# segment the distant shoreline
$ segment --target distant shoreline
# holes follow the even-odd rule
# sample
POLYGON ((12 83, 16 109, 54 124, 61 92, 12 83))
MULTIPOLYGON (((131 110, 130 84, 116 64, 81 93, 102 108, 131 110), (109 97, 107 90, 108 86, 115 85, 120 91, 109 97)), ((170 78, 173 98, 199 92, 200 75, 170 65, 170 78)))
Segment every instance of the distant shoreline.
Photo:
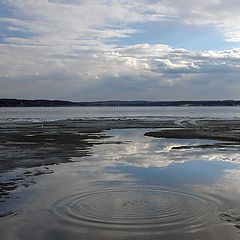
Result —
POLYGON ((236 106, 240 106, 240 100, 224 100, 190 101, 105 101, 83 102, 77 102, 58 100, 50 100, 38 99, 34 100, 18 99, 12 99, 2 98, 0 101, 0 107, 204 107, 202 106, 209 107, 225 107, 229 106, 231 107, 236 106))

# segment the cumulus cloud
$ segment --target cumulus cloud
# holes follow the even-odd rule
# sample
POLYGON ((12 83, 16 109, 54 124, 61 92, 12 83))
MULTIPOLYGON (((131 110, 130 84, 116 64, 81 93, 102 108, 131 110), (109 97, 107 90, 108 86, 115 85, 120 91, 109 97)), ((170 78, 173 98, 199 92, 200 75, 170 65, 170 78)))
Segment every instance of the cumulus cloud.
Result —
POLYGON ((161 92, 161 98, 174 99, 182 98, 191 88, 193 95, 188 97, 209 98, 210 92, 206 93, 206 84, 209 91, 213 91, 217 87, 219 95, 210 95, 217 98, 226 97, 234 98, 240 95, 237 89, 240 63, 240 48, 218 51, 196 51, 180 48, 176 48, 166 44, 148 44, 150 43, 120 45, 118 41, 133 35, 139 31, 135 24, 150 23, 154 22, 158 24, 169 22, 180 22, 185 25, 210 25, 222 31, 226 41, 239 41, 240 30, 237 26, 239 3, 233 0, 227 1, 213 0, 215 1, 175 0, 166 1, 146 0, 139 1, 133 0, 44 0, 40 1, 32 0, 5 0, 0 3, 0 26, 4 27, 0 34, 0 94, 5 97, 39 97, 66 98, 76 100, 85 100, 91 92, 99 91, 99 95, 93 100, 111 98, 137 98, 158 99, 161 92), (48 91, 43 90, 48 85, 48 91))

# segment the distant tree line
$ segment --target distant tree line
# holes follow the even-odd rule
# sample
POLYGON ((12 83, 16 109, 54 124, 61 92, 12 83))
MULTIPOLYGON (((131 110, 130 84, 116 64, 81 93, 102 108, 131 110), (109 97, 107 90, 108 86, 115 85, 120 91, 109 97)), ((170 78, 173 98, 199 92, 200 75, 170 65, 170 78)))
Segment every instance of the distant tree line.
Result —
POLYGON ((240 101, 232 100, 220 100, 198 101, 106 101, 84 102, 76 102, 57 100, 49 100, 39 99, 35 100, 15 99, 8 99, 4 98, 0 100, 0 107, 59 107, 82 106, 136 106, 160 106, 164 107, 171 106, 223 106, 240 106, 240 101))

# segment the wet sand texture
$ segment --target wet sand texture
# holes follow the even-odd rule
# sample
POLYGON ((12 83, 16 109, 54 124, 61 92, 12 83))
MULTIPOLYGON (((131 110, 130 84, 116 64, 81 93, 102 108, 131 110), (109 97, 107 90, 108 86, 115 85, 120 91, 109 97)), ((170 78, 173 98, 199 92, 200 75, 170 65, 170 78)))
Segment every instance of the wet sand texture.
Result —
POLYGON ((203 139, 214 140, 225 141, 240 142, 240 121, 238 120, 198 120, 194 124, 186 122, 182 125, 183 129, 171 129, 145 133, 146 136, 162 138, 166 138, 189 139, 203 139))
POLYGON ((115 120, 78 120, 72 121, 68 120, 51 123, 38 124, 34 123, 23 123, 1 124, 0 129, 0 148, 1 152, 0 161, 0 173, 18 167, 34 167, 59 163, 69 161, 70 157, 77 157, 88 156, 91 152, 91 147, 95 144, 101 144, 100 140, 108 137, 102 134, 103 131, 113 129, 136 128, 162 128, 164 130, 144 133, 146 136, 166 138, 193 139, 208 139, 225 141, 231 142, 227 145, 234 141, 236 146, 240 143, 240 120, 213 120, 183 121, 165 120, 151 121, 135 119, 136 120, 127 120, 123 119, 115 120))
POLYGON ((230 210, 226 212, 220 214, 220 217, 221 219, 233 224, 234 224, 235 227, 239 229, 240 229, 240 210, 235 209, 231 209, 233 210, 230 210))
MULTIPOLYGON (((103 134, 104 131, 112 129, 143 128, 162 128, 163 130, 145 133, 145 136, 167 138, 192 139, 208 139, 228 141, 224 143, 217 143, 212 145, 176 146, 172 148, 176 150, 192 148, 223 148, 227 146, 236 147, 240 146, 240 120, 193 120, 195 119, 184 120, 175 118, 166 120, 154 120, 128 119, 120 118, 118 119, 78 120, 67 120, 52 122, 40 123, 4 123, 0 125, 0 148, 1 152, 0 159, 0 172, 5 172, 11 169, 20 168, 24 168, 39 167, 54 164, 58 164, 71 161, 70 159, 74 157, 81 157, 91 155, 91 149, 93 145, 110 143, 121 144, 121 142, 101 141, 103 139, 110 137, 103 134)), ((19 186, 27 187, 35 183, 34 179, 27 179, 31 176, 35 176, 53 173, 48 169, 40 169, 33 173, 31 172, 22 174, 11 181, 0 182, 0 198, 9 198, 9 193, 14 190, 19 186)))
POLYGON ((171 127, 175 126, 174 121, 156 121, 158 122, 135 120, 125 120, 100 120, 72 121, 68 120, 51 123, 38 124, 34 123, 23 123, 1 124, 0 129, 0 148, 1 152, 0 161, 0 172, 2 172, 19 167, 36 167, 44 165, 56 164, 69 161, 70 157, 77 157, 88 156, 91 152, 91 147, 95 144, 102 144, 97 140, 99 140, 109 137, 102 134, 103 131, 111 129, 122 128, 166 127, 171 127))

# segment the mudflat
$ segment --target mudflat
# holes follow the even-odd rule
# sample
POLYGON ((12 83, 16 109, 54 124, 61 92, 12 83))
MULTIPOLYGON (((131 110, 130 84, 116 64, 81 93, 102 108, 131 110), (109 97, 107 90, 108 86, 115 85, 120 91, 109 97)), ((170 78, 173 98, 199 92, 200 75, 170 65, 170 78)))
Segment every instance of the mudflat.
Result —
MULTIPOLYGON (((46 166, 68 162, 74 157, 82 157, 91 155, 91 149, 93 145, 100 144, 112 144, 112 141, 98 141, 102 139, 107 139, 111 137, 102 133, 111 129, 122 129, 147 128, 156 129, 156 131, 145 132, 145 136, 160 138, 191 139, 201 139, 225 141, 220 143, 191 145, 173 146, 173 149, 208 148, 240 147, 240 120, 230 120, 180 119, 146 120, 136 118, 132 119, 118 118, 120 119, 102 118, 104 119, 72 120, 66 120, 53 122, 35 123, 2 123, 0 126, 0 147, 1 151, 0 162, 0 172, 4 172, 18 168, 46 167, 36 172, 32 172, 25 171, 23 175, 17 177, 5 183, 0 182, 0 197, 8 196, 9 192, 17 188, 16 181, 21 181, 25 178, 31 175, 35 176, 38 175, 51 173, 46 166)), ((118 144, 122 143, 114 141, 118 144)))
MULTIPOLYGON (((91 147, 97 142, 93 141, 109 137, 101 133, 107 130, 114 129, 149 128, 156 128, 156 131, 146 132, 145 135, 150 137, 165 138, 188 139, 204 139, 224 141, 226 143, 216 144, 212 147, 224 146, 227 145, 238 146, 240 142, 240 120, 173 120, 141 120, 137 119, 127 120, 123 118, 115 120, 108 119, 98 120, 67 120, 54 122, 36 123, 4 123, 0 125, 0 146, 1 150, 0 163, 0 170, 1 172, 18 167, 26 167, 42 166, 64 162, 68 162, 71 157, 76 157, 87 156, 91 147)), ((208 145, 203 145, 202 147, 208 147, 208 145)))
MULTIPOLYGON (((100 230, 102 239, 119 239, 122 233, 126 239, 132 234, 133 238, 139 236, 136 229, 140 228, 146 239, 157 239, 162 235, 169 239, 173 239, 179 236, 189 239, 196 236, 201 238, 210 231, 215 232, 208 239, 231 236, 233 240, 237 238, 237 230, 239 226, 239 206, 236 204, 238 197, 228 194, 227 200, 222 196, 206 194, 206 189, 199 191, 200 183, 194 185, 196 179, 195 174, 199 167, 191 164, 200 164, 201 168, 207 164, 207 169, 211 169, 211 163, 215 167, 205 176, 204 170, 199 173, 199 182, 207 181, 208 190, 213 178, 206 180, 209 176, 217 178, 222 172, 215 171, 221 166, 238 171, 238 165, 232 166, 230 162, 234 163, 236 159, 230 157, 232 152, 236 155, 240 146, 240 120, 202 119, 170 117, 157 119, 145 118, 114 118, 84 119, 37 123, 22 122, 2 123, 0 127, 0 170, 1 174, 0 183, 0 217, 4 222, 0 222, 0 229, 4 229, 5 238, 11 232, 11 228, 3 227, 12 220, 17 224, 24 218, 30 220, 33 209, 28 214, 28 205, 24 214, 18 208, 26 201, 38 202, 34 194, 39 193, 46 203, 52 214, 44 212, 41 205, 37 207, 32 207, 36 213, 41 212, 42 219, 49 218, 56 226, 58 233, 49 233, 53 231, 47 226, 48 231, 44 232, 47 240, 62 234, 62 225, 57 224, 54 219, 59 218, 67 222, 64 228, 70 225, 73 232, 73 239, 84 236, 94 240, 100 230), (221 228, 221 223, 225 232, 222 236, 218 230, 213 230, 215 225, 221 228), (55 197, 48 197, 49 190, 55 197), (75 185, 78 180, 81 191, 75 185), (184 165, 188 170, 182 172, 184 165), (210 156, 207 162, 202 160, 210 156), (47 185, 39 187, 46 181, 47 185), (79 171, 80 176, 73 172, 79 171), (167 226, 164 221, 170 221, 167 226), (182 187, 178 186, 182 180, 182 187), (111 209, 111 216, 107 213, 111 209), (218 157, 224 161, 219 162, 218 157), (51 189, 54 184, 56 189, 51 189), (83 230, 78 232, 79 227, 83 230), (215 157, 212 162, 213 153, 215 157), (193 188, 188 187, 193 184, 193 188)), ((24 229, 25 238, 30 240, 34 232, 24 229)), ((12 239, 19 239, 18 234, 12 239)), ((45 223, 41 220, 40 226, 45 223)), ((22 230, 19 224, 18 231, 22 230)))

